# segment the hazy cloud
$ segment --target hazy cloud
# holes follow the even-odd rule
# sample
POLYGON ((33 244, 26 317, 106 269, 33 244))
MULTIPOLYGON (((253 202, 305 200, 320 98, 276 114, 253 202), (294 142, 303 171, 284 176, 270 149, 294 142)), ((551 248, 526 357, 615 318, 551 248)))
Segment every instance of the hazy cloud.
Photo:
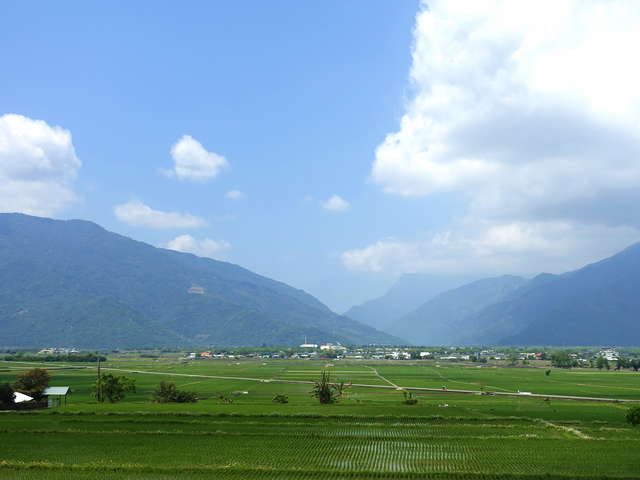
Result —
POLYGON ((24 116, 15 114, 0 115, 0 210, 6 212, 19 212, 36 215, 49 216, 59 211, 77 199, 72 189, 72 184, 81 165, 74 148, 71 133, 66 129, 56 126, 51 126, 41 120, 34 120, 24 116))
POLYGON ((411 272, 500 274, 509 273, 530 274, 544 272, 560 273, 578 268, 593 261, 613 254, 640 238, 640 230, 627 226, 614 227, 599 225, 589 225, 558 221, 543 222, 515 222, 504 224, 473 224, 457 225, 450 230, 432 234, 416 240, 384 239, 363 248, 346 251, 342 255, 342 262, 348 268, 355 271, 404 273, 411 272))
POLYGON ((187 234, 181 235, 168 242, 165 246, 167 249, 191 253, 201 257, 206 257, 214 259, 223 259, 226 251, 231 248, 231 244, 225 241, 218 241, 208 238, 197 239, 187 234))
POLYGON ((245 198, 246 196, 244 193, 238 190, 229 190, 224 196, 228 199, 235 200, 239 200, 245 198))
POLYGON ((174 168, 165 172, 169 176, 174 176, 181 180, 198 181, 200 182, 209 180, 215 177, 225 168, 229 165, 225 157, 215 153, 207 151, 200 142, 188 135, 184 135, 171 147, 171 155, 174 162, 174 168))
POLYGON ((199 217, 187 213, 173 212, 167 212, 156 210, 136 199, 129 200, 129 202, 114 206, 114 213, 119 220, 131 226, 140 226, 159 229, 198 228, 206 225, 206 221, 199 217))
POLYGON ((324 201, 320 202, 322 207, 323 208, 328 211, 335 212, 342 212, 346 211, 350 207, 350 203, 339 196, 334 194, 331 197, 324 201))

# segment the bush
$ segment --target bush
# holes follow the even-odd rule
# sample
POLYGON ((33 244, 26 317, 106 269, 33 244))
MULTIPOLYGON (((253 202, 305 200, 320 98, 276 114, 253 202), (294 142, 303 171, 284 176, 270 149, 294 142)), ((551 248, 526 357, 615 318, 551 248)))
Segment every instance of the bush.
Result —
POLYGON ((0 384, 0 409, 9 409, 13 408, 15 404, 14 401, 14 391, 9 383, 0 384))
POLYGON ((312 395, 317 398, 321 404, 329 404, 336 403, 342 395, 348 386, 344 381, 336 383, 331 382, 330 374, 327 370, 322 370, 320 379, 315 382, 312 392, 312 395))
POLYGON ((43 392, 49 385, 51 377, 46 369, 35 368, 19 374, 13 386, 14 390, 23 393, 32 397, 36 400, 41 400, 43 397, 43 392))
POLYGON ((627 411, 626 418, 627 422, 634 426, 640 425, 640 405, 637 405, 632 407, 627 411))
POLYGON ((227 393, 222 392, 217 394, 218 401, 221 403, 226 404, 232 404, 234 400, 232 396, 227 393))
POLYGON ((285 404, 289 402, 288 400, 288 396, 283 394, 277 394, 273 397, 272 401, 275 403, 285 404))
POLYGON ((156 402, 163 403, 171 402, 180 403, 195 403, 197 400, 197 395, 195 392, 189 391, 178 390, 175 384, 165 381, 161 381, 158 389, 153 392, 153 397, 156 402))
POLYGON ((403 391, 403 395, 404 397, 403 404, 408 405, 414 405, 418 403, 418 399, 412 394, 414 393, 404 390, 403 391))
POLYGON ((95 398, 100 402, 107 400, 111 403, 115 403, 121 400, 125 397, 125 393, 134 392, 136 391, 135 384, 135 380, 124 376, 115 376, 111 374, 102 375, 95 383, 94 392, 95 398))

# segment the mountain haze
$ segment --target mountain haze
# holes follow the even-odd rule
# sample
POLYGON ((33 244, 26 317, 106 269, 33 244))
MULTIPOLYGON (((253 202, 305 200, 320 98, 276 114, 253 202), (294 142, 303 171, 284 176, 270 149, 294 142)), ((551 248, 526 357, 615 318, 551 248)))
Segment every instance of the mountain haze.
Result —
POLYGON ((412 273, 402 275, 389 290, 382 296, 353 307, 345 312, 345 316, 382 330, 393 330, 395 324, 400 318, 416 309, 421 305, 440 293, 460 286, 472 280, 472 277, 433 275, 412 273))
POLYGON ((528 280, 519 277, 505 276, 480 280, 438 295, 398 321, 389 331, 394 334, 410 338, 414 343, 430 345, 548 345, 559 346, 582 345, 640 345, 640 242, 613 256, 571 272, 559 275, 545 273, 528 280))
POLYGON ((339 342, 347 344, 380 343, 399 343, 398 339, 333 312, 311 295, 232 264, 158 248, 107 231, 93 223, 80 220, 61 221, 18 214, 0 214, 0 345, 12 347, 77 346, 86 348, 115 347, 226 345, 232 346, 293 345, 301 343, 305 337, 314 342, 339 342))
POLYGON ((474 331, 475 327, 471 323, 474 316, 485 308, 500 301, 525 284, 526 280, 520 277, 506 275, 499 277, 479 280, 440 294, 425 303, 417 309, 401 318, 391 327, 389 331, 412 339, 414 343, 426 345, 450 345, 458 343, 468 338, 474 338, 481 333, 474 331))
POLYGON ((480 312, 476 319, 477 324, 484 325, 484 333, 475 340, 482 343, 505 344, 551 345, 640 345, 640 243, 636 243, 615 255, 577 270, 556 276, 547 275, 543 278, 537 277, 534 285, 527 285, 512 297, 480 312))

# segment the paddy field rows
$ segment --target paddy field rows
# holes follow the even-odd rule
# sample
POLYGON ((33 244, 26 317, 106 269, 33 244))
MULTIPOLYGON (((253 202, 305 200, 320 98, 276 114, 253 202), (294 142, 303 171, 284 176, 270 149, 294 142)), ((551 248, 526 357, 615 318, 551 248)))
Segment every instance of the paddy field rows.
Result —
MULTIPOLYGON (((202 361, 184 364, 171 357, 154 360, 127 358, 108 362, 104 367, 157 373, 125 373, 136 380, 138 391, 117 404, 96 404, 90 394, 95 368, 49 367, 54 378, 51 385, 69 385, 74 389, 67 406, 43 411, 0 413, 0 479, 74 478, 192 478, 224 479, 241 478, 298 479, 333 478, 467 478, 474 479, 541 478, 640 478, 640 429, 629 427, 623 419, 628 405, 615 402, 601 403, 436 393, 418 395, 418 405, 403 405, 401 391, 349 388, 339 404, 320 406, 310 394, 310 385, 184 377, 175 374, 226 376, 268 379, 314 380, 324 368, 331 371, 334 379, 363 384, 459 388, 605 396, 609 398, 640 399, 640 375, 624 372, 563 371, 554 369, 548 377, 542 369, 480 368, 422 362, 332 362, 285 360, 202 361), (149 396, 160 380, 174 381, 180 388, 196 390, 201 400, 195 404, 155 404, 149 396), (275 393, 287 394, 290 403, 276 404, 271 401, 275 393), (217 395, 222 392, 231 396, 233 404, 221 404, 217 395)), ((14 379, 16 373, 33 365, 0 363, 0 382, 14 379)))

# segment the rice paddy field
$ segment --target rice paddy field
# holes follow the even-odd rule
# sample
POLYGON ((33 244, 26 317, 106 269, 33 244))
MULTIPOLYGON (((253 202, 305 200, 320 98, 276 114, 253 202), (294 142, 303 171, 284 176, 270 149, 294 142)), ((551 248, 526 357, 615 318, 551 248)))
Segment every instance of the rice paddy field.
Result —
MULTIPOLYGON (((402 361, 238 360, 219 359, 182 362, 176 356, 166 355, 154 360, 125 355, 108 359, 103 371, 136 379, 137 391, 116 404, 97 404, 90 394, 96 375, 95 364, 47 364, 54 386, 71 385, 68 405, 44 410, 0 413, 0 479, 274 479, 499 479, 640 478, 640 430, 625 423, 625 414, 630 405, 618 400, 640 400, 640 373, 557 368, 545 376, 545 368, 519 368, 402 361), (311 395, 310 383, 279 383, 273 380, 315 381, 323 370, 330 370, 333 380, 373 386, 348 388, 337 404, 321 405, 311 395), (161 380, 174 382, 179 388, 196 391, 200 400, 193 404, 162 404, 151 402, 151 394, 161 380), (612 400, 599 402, 449 393, 447 389, 591 396, 612 400), (442 390, 437 392, 416 392, 417 405, 405 405, 400 387, 426 387, 442 390), (289 404, 273 403, 275 394, 287 395, 289 404), (231 403, 220 401, 221 392, 231 403)), ((0 382, 13 381, 18 373, 37 365, 0 361, 0 382)))

